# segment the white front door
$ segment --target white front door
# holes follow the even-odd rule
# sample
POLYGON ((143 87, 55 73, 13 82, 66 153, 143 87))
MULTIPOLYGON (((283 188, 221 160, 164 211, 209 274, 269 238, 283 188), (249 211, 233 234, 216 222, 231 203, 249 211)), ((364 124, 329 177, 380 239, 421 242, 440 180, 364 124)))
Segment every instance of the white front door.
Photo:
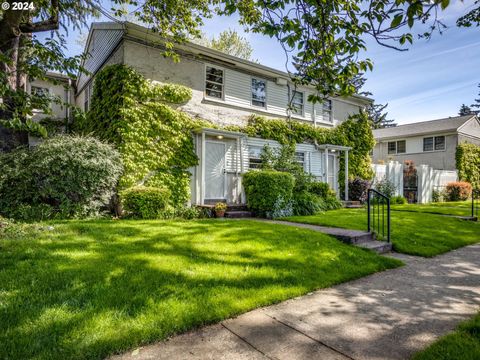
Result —
POLYGON ((226 185, 225 157, 226 151, 226 144, 222 142, 206 141, 205 144, 205 199, 225 199, 226 185))
POLYGON ((328 157, 328 181, 327 181, 330 186, 331 189, 337 192, 338 191, 337 172, 337 167, 336 156, 332 154, 329 154, 328 157))

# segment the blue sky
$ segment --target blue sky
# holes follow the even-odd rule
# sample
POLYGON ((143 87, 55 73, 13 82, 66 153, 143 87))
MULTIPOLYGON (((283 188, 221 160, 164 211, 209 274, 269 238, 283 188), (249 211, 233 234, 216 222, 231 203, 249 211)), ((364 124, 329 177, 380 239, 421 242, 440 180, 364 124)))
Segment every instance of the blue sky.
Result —
MULTIPOLYGON (((377 103, 388 103, 389 117, 394 119, 400 124, 427 120, 457 115, 461 103, 471 104, 478 94, 477 84, 480 83, 480 28, 457 28, 454 21, 471 7, 475 0, 467 0, 463 2, 455 0, 448 10, 440 15, 449 27, 442 35, 436 33, 431 40, 416 40, 407 52, 400 52, 379 46, 372 41, 367 42, 368 49, 366 56, 374 60, 374 71, 367 73, 367 82, 364 89, 372 92, 377 103)), ((245 33, 235 18, 216 18, 206 21, 203 30, 209 37, 229 28, 235 29, 248 39, 254 49, 253 58, 257 59, 263 64, 281 70, 285 70, 285 55, 276 40, 256 34, 245 33)), ((68 55, 80 53, 82 49, 76 42, 78 35, 71 32, 68 37, 69 46, 68 55)))

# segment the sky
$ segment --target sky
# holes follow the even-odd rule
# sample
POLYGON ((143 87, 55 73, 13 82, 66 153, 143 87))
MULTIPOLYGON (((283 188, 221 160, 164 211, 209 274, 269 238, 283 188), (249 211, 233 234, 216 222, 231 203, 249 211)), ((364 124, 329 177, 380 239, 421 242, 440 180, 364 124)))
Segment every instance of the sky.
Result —
MULTIPOLYGON (((415 41, 408 51, 400 52, 377 45, 373 40, 367 39, 367 52, 363 55, 373 60, 374 70, 366 74, 367 81, 363 90, 372 92, 376 103, 387 104, 388 117, 401 124, 423 121, 452 116, 456 116, 462 103, 469 105, 477 98, 480 90, 477 86, 480 82, 480 28, 459 28, 455 26, 455 20, 466 12, 473 4, 474 0, 458 1, 454 0, 448 9, 439 16, 449 26, 442 35, 436 33, 431 40, 420 39, 415 41)), ((213 36, 227 29, 234 29, 246 37, 254 49, 252 57, 264 65, 285 71, 285 55, 277 41, 258 34, 245 33, 235 18, 217 17, 206 21, 202 30, 209 36, 213 36)), ((71 31, 68 36, 68 55, 75 55, 81 53, 82 47, 78 42, 79 34, 71 31)), ((102 18, 94 21, 107 21, 102 18)), ((421 32, 422 28, 413 28, 421 32)))

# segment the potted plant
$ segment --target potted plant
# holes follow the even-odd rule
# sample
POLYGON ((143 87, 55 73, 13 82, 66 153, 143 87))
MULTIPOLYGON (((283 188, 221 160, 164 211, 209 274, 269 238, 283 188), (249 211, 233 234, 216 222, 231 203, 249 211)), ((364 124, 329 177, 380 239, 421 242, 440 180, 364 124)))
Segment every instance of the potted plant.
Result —
POLYGON ((217 218, 223 218, 225 214, 226 208, 227 210, 227 206, 225 203, 219 202, 215 204, 214 208, 215 214, 217 218))

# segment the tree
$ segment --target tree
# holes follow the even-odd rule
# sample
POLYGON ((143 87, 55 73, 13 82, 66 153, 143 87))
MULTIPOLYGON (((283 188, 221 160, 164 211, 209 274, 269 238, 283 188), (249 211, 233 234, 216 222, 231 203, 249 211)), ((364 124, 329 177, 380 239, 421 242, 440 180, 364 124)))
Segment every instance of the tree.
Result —
POLYGON ((387 102, 385 105, 372 103, 371 105, 366 108, 368 115, 372 122, 372 128, 375 129, 390 127, 393 127, 397 125, 393 119, 387 119, 388 114, 385 110, 389 104, 387 102))
POLYGON ((476 113, 468 106, 464 104, 462 104, 459 110, 459 113, 457 113, 461 116, 470 115, 472 115, 476 113))
MULTIPOLYGON (((471 105, 469 105, 473 108, 475 108, 479 110, 477 111, 472 111, 477 114, 480 112, 480 91, 479 90, 479 95, 478 93, 479 98, 475 99, 474 98, 474 103, 471 105)), ((478 84, 479 89, 480 88, 480 84, 478 84)))
POLYGON ((252 60, 251 56, 253 52, 253 48, 245 37, 240 36, 235 30, 227 29, 229 30, 222 31, 218 36, 218 38, 213 37, 210 39, 204 34, 198 39, 196 39, 193 41, 199 44, 225 53, 234 56, 248 60, 252 60))
MULTIPOLYGON (((163 54, 178 59, 179 55, 175 51, 175 45, 200 35, 200 28, 204 19, 216 15, 230 16, 236 14, 240 22, 247 30, 269 36, 277 40, 284 50, 286 57, 287 70, 296 84, 314 84, 319 94, 310 96, 310 100, 321 100, 324 96, 339 95, 350 95, 355 92, 356 77, 374 67, 372 61, 362 55, 366 48, 366 38, 370 36, 381 45, 404 52, 415 36, 411 29, 415 23, 426 27, 419 37, 428 38, 436 31, 441 32, 445 26, 436 15, 449 6, 449 0, 422 1, 414 0, 344 0, 319 1, 305 0, 195 0, 183 1, 161 0, 114 0, 111 12, 104 10, 101 0, 36 0, 34 6, 19 11, 12 8, 13 0, 7 0, 10 9, 0 10, 0 95, 2 101, 0 118, 10 125, 15 124, 19 129, 30 127, 26 125, 31 112, 32 97, 25 92, 26 77, 43 78, 48 70, 58 71, 73 75, 81 70, 80 57, 66 58, 63 52, 65 40, 56 30, 72 25, 77 28, 85 26, 89 16, 101 13, 112 20, 127 16, 131 16, 164 38, 163 54), (35 33, 53 30, 53 35, 43 43, 36 40, 35 33)), ((459 19, 458 26, 478 25, 478 7, 459 19)))

